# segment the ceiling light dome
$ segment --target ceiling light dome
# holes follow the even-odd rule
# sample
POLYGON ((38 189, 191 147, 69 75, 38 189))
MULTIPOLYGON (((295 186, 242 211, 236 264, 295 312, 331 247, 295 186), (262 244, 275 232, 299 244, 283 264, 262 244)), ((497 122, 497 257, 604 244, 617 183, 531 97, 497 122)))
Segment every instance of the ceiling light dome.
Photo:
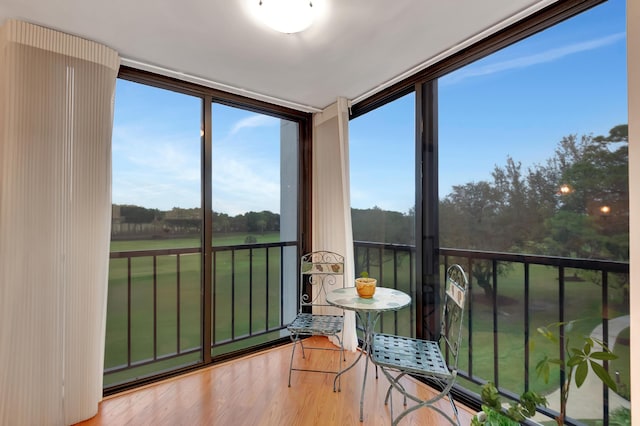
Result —
POLYGON ((268 26, 277 31, 284 33, 295 33, 300 32, 308 28, 314 21, 315 13, 312 2, 308 0, 259 0, 259 7, 258 13, 261 20, 268 26))

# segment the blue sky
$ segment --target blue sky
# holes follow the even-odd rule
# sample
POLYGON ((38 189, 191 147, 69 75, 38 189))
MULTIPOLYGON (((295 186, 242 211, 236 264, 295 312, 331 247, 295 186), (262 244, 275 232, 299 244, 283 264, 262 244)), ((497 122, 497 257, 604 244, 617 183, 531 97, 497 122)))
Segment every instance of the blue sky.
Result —
MULTIPOLYGON (((552 157, 557 144, 563 137, 572 134, 606 134, 613 126, 627 122, 626 82, 625 1, 613 0, 465 67, 440 79, 438 88, 439 102, 439 197, 449 194, 452 185, 490 179, 495 165, 504 166, 508 155, 528 167, 552 157)), ((414 152, 413 95, 409 95, 382 110, 354 120, 350 128, 352 193, 352 206, 360 208, 371 207, 372 199, 378 207, 404 212, 413 206, 414 176, 413 164, 414 152), (378 170, 376 177, 360 167, 359 162, 378 170)))
MULTIPOLYGON (((573 134, 607 134, 610 127, 627 122, 625 16, 625 0, 610 0, 602 5, 439 79, 439 135, 440 197, 447 195, 452 185, 490 179, 493 167, 505 165, 508 155, 521 162, 525 168, 549 159, 561 137, 573 134)), ((113 145, 113 203, 133 204, 166 210, 176 207, 197 207, 200 203, 200 99, 119 80, 117 85, 113 145)), ((279 210, 280 173, 279 146, 280 121, 275 118, 214 104, 213 124, 214 210, 234 215, 248 211, 279 210)), ((414 204, 414 110, 413 94, 350 122, 351 190, 352 206, 358 208, 379 207, 406 213, 414 204)))
MULTIPOLYGON (((174 207, 191 208, 200 206, 201 175, 200 128, 201 99, 120 80, 117 84, 113 142, 113 184, 112 201, 116 204, 131 204, 168 211, 174 207)), ((279 143, 280 137, 280 120, 275 118, 221 105, 213 104, 213 198, 216 211, 234 215, 250 211, 279 211, 280 177, 279 143)))

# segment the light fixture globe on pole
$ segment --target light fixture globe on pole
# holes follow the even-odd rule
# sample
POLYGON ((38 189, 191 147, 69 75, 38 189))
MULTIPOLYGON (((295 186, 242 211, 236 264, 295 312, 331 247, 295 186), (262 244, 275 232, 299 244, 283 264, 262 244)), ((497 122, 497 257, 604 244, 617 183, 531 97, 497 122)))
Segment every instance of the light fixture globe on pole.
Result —
POLYGON ((315 13, 312 2, 308 0, 259 0, 257 13, 259 18, 267 25, 273 29, 280 32, 289 34, 303 31, 309 27, 314 21, 315 13))

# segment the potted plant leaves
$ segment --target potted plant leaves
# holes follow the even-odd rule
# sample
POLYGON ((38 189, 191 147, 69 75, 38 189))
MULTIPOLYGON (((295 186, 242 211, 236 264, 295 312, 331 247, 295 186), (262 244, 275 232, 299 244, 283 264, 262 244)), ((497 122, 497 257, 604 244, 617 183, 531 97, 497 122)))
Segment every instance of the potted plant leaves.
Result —
POLYGON ((567 333, 571 330, 575 321, 563 323, 554 323, 544 327, 540 327, 536 330, 547 339, 556 344, 559 342, 560 333, 564 333, 564 347, 565 355, 564 359, 546 356, 536 365, 537 376, 541 376, 547 384, 550 376, 550 370, 553 365, 558 365, 560 370, 564 372, 566 379, 561 388, 560 397, 560 413, 555 419, 558 426, 562 426, 566 417, 567 405, 572 378, 577 388, 581 387, 588 375, 589 371, 593 371, 599 379, 613 391, 618 390, 615 382, 600 362, 613 360, 618 357, 611 352, 604 342, 594 337, 584 336, 580 339, 578 345, 571 347, 571 341, 567 333), (556 334, 551 330, 558 327, 559 332, 556 334))

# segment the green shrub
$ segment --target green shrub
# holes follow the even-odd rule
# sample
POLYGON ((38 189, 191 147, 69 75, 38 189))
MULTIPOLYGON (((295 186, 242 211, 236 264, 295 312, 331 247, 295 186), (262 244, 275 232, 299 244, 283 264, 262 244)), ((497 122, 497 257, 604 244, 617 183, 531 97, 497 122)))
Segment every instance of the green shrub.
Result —
POLYGON ((483 403, 482 408, 485 416, 480 416, 476 415, 472 420, 472 426, 497 426, 518 425, 525 420, 535 415, 537 405, 547 406, 547 402, 546 398, 532 391, 525 392, 520 396, 520 400, 515 402, 511 402, 506 410, 503 409, 499 393, 493 382, 488 382, 482 387, 481 396, 483 403))

